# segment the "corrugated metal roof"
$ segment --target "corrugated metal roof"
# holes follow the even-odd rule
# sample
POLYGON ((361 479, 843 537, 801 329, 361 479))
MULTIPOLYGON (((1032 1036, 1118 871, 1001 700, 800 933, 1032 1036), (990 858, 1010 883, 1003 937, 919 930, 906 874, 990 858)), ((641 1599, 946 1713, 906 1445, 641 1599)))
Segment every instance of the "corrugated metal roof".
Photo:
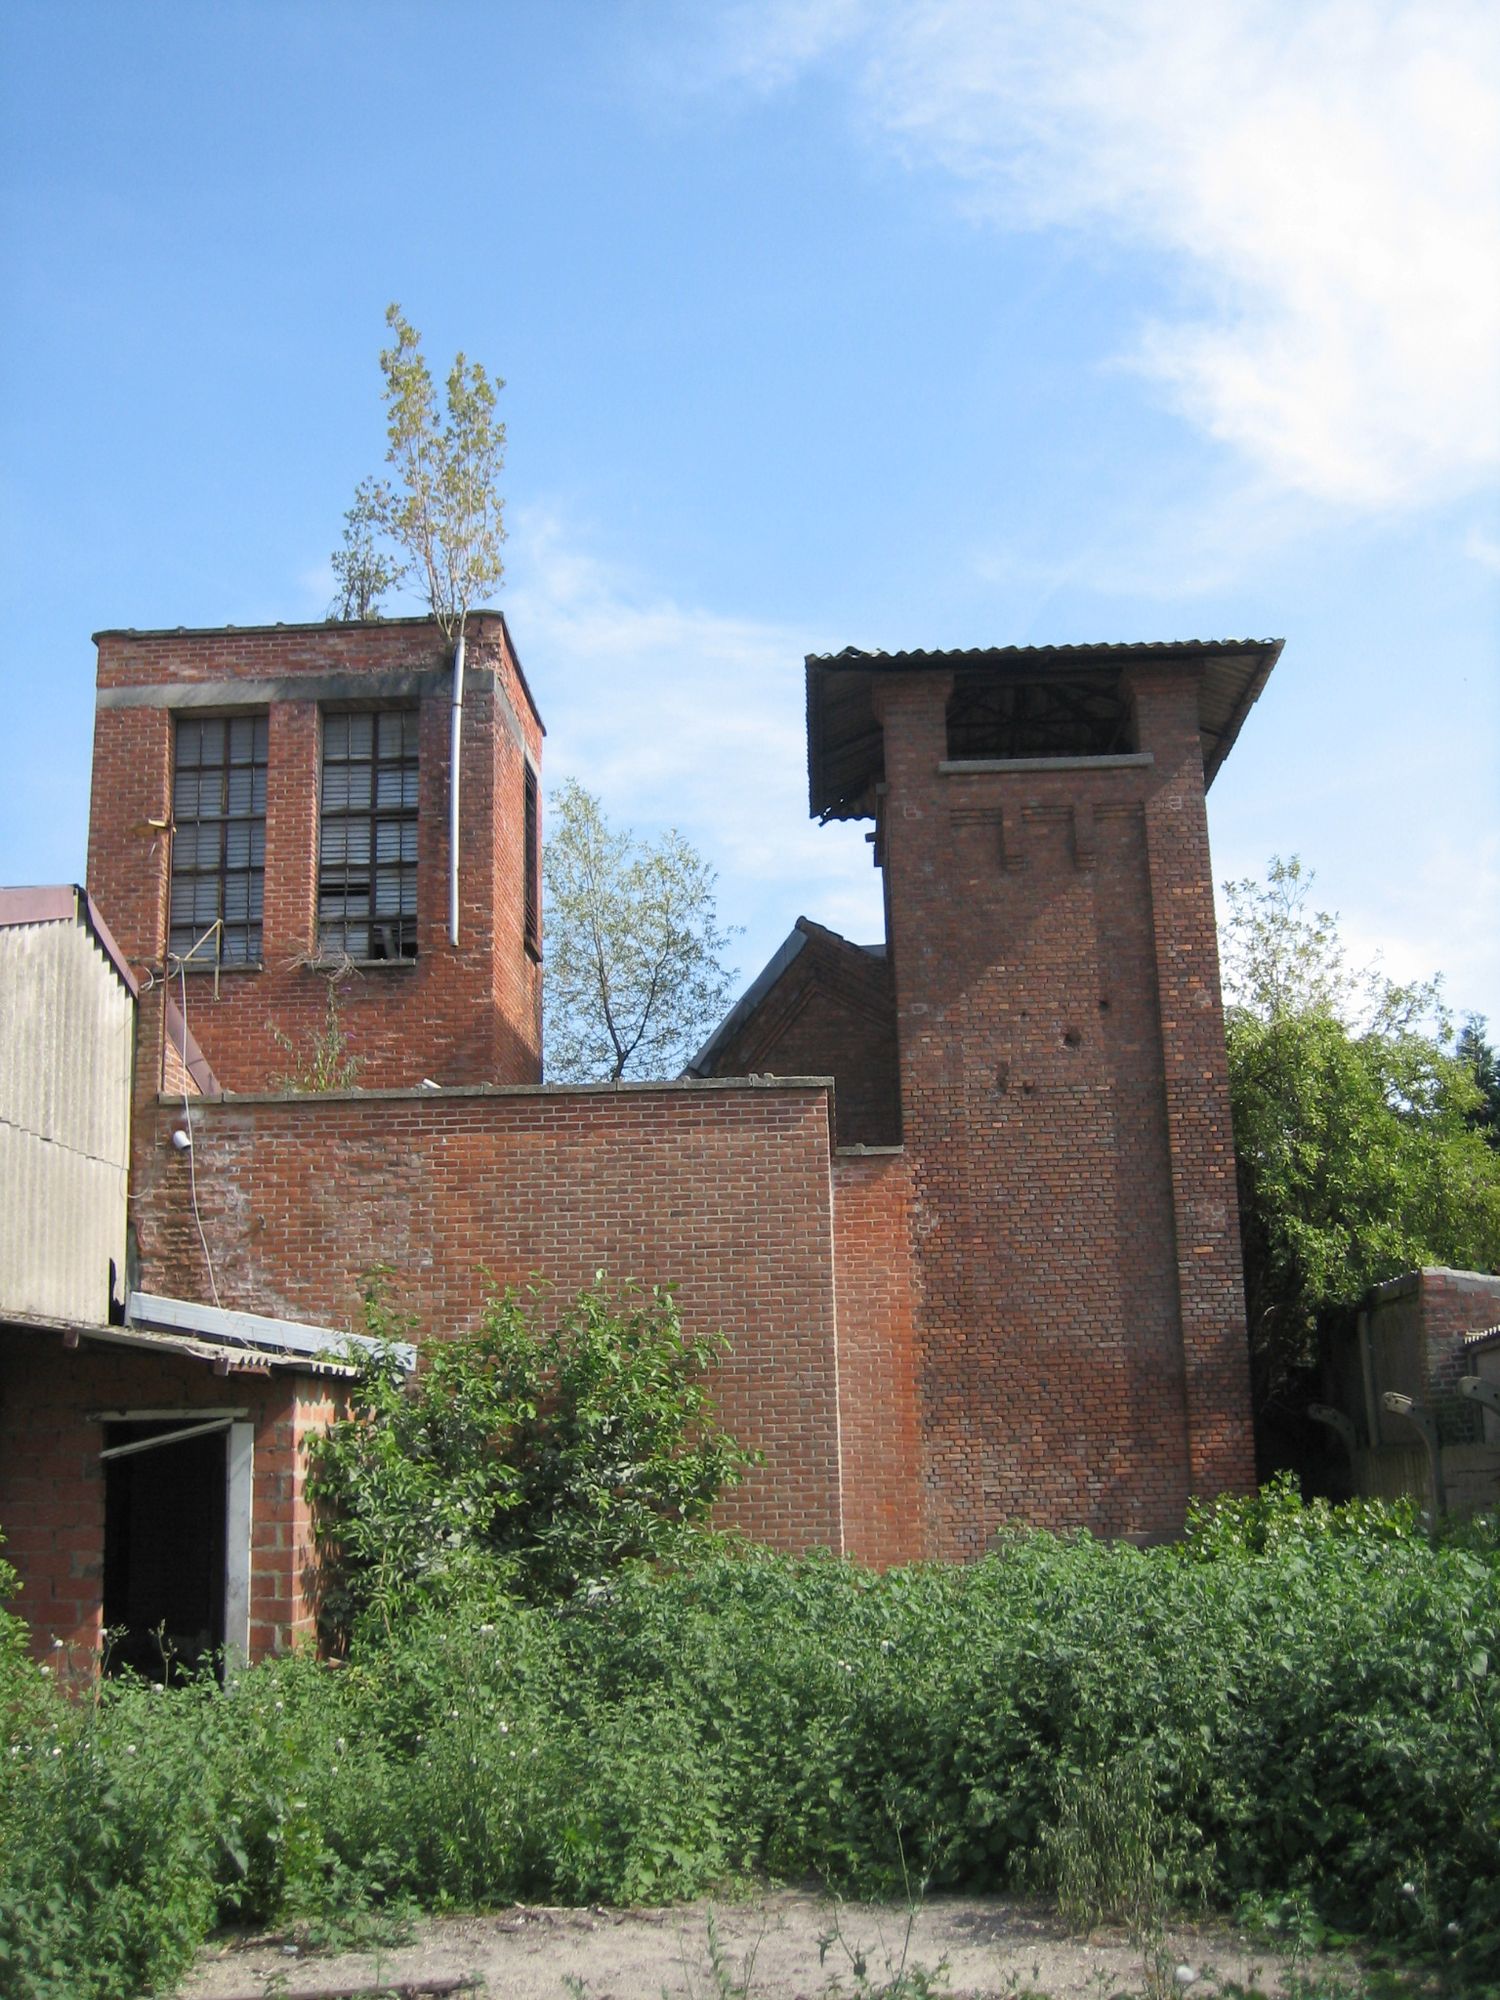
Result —
POLYGON ((138 996, 138 982, 94 900, 82 886, 74 884, 0 887, 0 928, 61 921, 78 921, 89 931, 132 996, 138 996))
POLYGON ((881 675, 943 672, 958 675, 1048 676, 1054 672, 1097 672, 1143 662, 1201 666, 1199 719, 1204 751, 1205 785, 1210 784, 1231 748, 1246 715, 1278 659, 1284 642, 1275 638, 1121 642, 886 652, 847 648, 839 653, 806 656, 810 809, 819 819, 871 817, 876 787, 883 777, 883 736, 873 708, 873 685, 881 675))
MULTIPOLYGON (((143 1330, 210 1343, 219 1349, 244 1350, 260 1357, 293 1366, 311 1360, 332 1364, 347 1360, 351 1351, 373 1356, 386 1345, 367 1336, 254 1313, 132 1291, 128 1301, 128 1319, 131 1331, 143 1330)), ((411 1343, 392 1342, 389 1349, 409 1373, 416 1365, 416 1349, 411 1343)))

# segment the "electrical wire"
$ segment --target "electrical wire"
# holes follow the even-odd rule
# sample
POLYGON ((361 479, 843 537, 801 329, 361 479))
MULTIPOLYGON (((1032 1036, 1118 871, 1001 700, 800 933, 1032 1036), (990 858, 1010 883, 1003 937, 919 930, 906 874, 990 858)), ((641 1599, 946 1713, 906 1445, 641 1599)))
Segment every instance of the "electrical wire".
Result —
MULTIPOLYGON (((183 1068, 183 1107, 189 1142, 187 1150, 191 1206, 208 1276, 210 1289, 215 1307, 221 1305, 213 1264, 200 1212, 196 1182, 195 1153, 188 1087, 187 1048, 189 1037, 187 1002, 186 961, 182 960, 178 968, 181 991, 180 1013, 183 1033, 183 1045, 179 1052, 183 1068)), ((211 929, 218 929, 217 921, 211 929)))

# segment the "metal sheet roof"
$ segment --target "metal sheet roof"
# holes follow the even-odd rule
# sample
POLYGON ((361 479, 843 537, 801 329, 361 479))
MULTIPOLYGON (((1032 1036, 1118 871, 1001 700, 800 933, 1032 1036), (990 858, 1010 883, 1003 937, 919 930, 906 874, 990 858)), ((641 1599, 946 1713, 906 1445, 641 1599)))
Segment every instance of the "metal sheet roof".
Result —
MULTIPOLYGON (((375 1355, 382 1345, 368 1336, 258 1314, 132 1291, 127 1304, 130 1327, 203 1342, 294 1367, 314 1361, 327 1365, 347 1362, 352 1352, 375 1355)), ((389 1348, 408 1372, 416 1366, 416 1350, 411 1344, 395 1342, 389 1348)))
POLYGON ((939 651, 869 652, 851 647, 832 655, 806 656, 810 805, 819 819, 871 817, 874 813, 876 788, 884 776, 883 737, 873 704, 874 683, 881 675, 927 673, 1029 677, 1068 674, 1142 664, 1173 665, 1199 670, 1199 726, 1203 744, 1205 785, 1211 784, 1282 650, 1282 640, 1233 639, 994 647, 939 651))

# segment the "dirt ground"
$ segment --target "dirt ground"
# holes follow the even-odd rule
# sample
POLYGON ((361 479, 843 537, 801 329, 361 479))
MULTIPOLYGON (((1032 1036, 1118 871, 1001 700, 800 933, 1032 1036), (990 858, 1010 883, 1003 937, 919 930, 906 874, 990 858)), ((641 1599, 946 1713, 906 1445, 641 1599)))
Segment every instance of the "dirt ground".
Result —
POLYGON ((315 1955, 276 1937, 234 1940, 209 1948, 180 1992, 180 2000, 309 2000, 384 1990, 410 1995, 460 1991, 506 2000, 728 2000, 710 1962, 710 1925, 717 1937, 722 1973, 753 2000, 828 2000, 855 1995, 861 1968, 870 1989, 884 1987, 904 1968, 943 1969, 938 1990, 949 1995, 1046 1996, 1053 2000, 1095 2000, 1154 1991, 1210 2000, 1228 1979, 1248 1982, 1256 1967, 1265 1992, 1278 1990, 1265 1956, 1228 1929, 1186 1928, 1169 1931, 1154 1965, 1119 1932, 1071 1937, 1048 1907, 1013 1900, 931 1897, 910 1920, 901 1907, 835 1904, 817 1894, 786 1889, 743 1902, 701 1903, 631 1911, 524 1907, 486 1916, 423 1920, 408 1943, 375 1952, 315 1955))

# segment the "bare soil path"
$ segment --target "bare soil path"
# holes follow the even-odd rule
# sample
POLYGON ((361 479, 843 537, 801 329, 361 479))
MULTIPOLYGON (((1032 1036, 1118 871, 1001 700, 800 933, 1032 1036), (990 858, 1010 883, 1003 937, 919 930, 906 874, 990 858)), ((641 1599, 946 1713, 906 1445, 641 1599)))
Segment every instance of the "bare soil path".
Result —
POLYGON ((1266 1956, 1228 1928, 1180 1927, 1169 1932, 1154 1966, 1121 1932, 1072 1937, 1048 1906, 1010 1899, 932 1896, 910 1917, 901 1906, 841 1905, 806 1890, 781 1890, 741 1902, 705 1902, 631 1911, 521 1907, 481 1917, 423 1919, 408 1943, 378 1951, 315 1956, 274 1937, 232 1940, 208 1949, 180 1992, 180 2000, 314 2000, 382 1990, 410 1995, 467 1990, 497 2000, 728 2000, 711 1962, 711 1930, 717 1939, 721 1972, 752 2000, 827 2000, 856 1993, 861 1965, 870 1990, 885 1987, 905 1968, 943 1969, 938 1990, 950 1995, 1049 1996, 1049 2000, 1106 2000, 1114 1994, 1164 1990, 1191 2000, 1211 2000, 1229 1979, 1279 1990, 1266 1956))

